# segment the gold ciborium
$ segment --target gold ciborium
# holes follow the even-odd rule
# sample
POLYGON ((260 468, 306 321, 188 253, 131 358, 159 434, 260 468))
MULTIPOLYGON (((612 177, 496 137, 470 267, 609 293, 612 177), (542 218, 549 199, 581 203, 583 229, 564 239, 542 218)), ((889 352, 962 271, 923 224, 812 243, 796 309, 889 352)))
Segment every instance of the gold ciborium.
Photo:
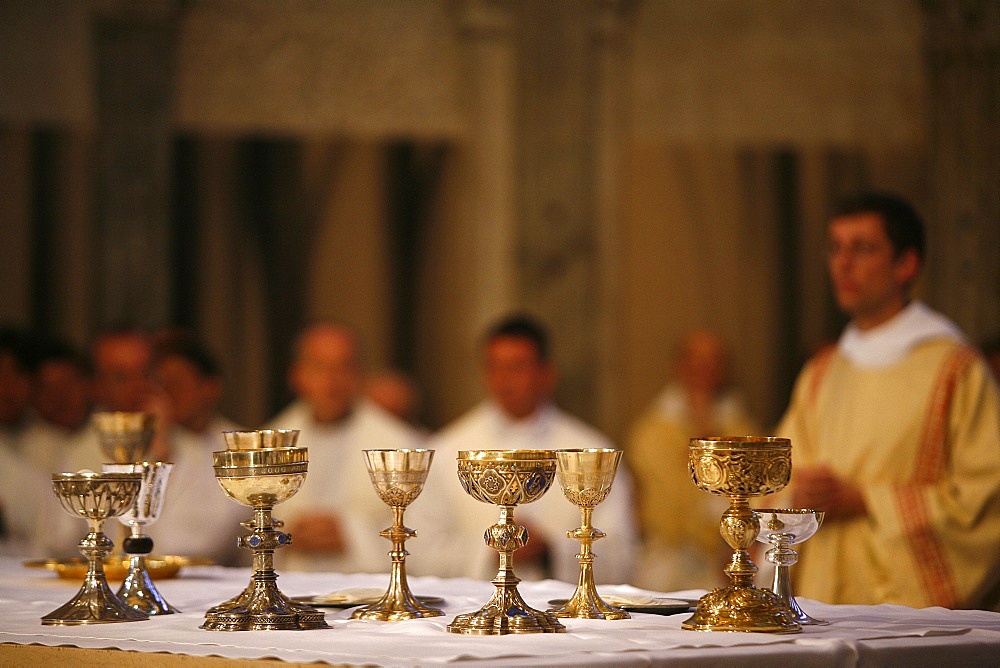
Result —
POLYGON ((577 557, 580 568, 577 587, 573 595, 564 605, 548 611, 558 617, 592 618, 613 620, 631 618, 628 613, 605 602, 598 594, 594 581, 592 544, 607 535, 591 525, 592 514, 595 507, 604 501, 611 489, 623 451, 611 449, 583 449, 579 450, 557 450, 557 477, 563 492, 570 502, 578 506, 581 513, 581 527, 567 532, 567 537, 579 541, 581 547, 577 557))
POLYGON ((153 551, 153 540, 142 532, 144 527, 155 522, 162 510, 168 477, 173 467, 173 463, 157 462, 144 462, 133 464, 103 464, 104 473, 139 473, 142 481, 139 493, 123 514, 118 517, 119 521, 131 529, 130 535, 125 538, 122 545, 125 554, 129 555, 129 570, 115 595, 128 605, 151 615, 171 614, 177 611, 164 598, 155 586, 146 565, 146 556, 153 551))
POLYGON ((351 618, 382 621, 394 621, 443 615, 443 611, 420 603, 409 590, 406 578, 405 559, 408 553, 405 549, 405 540, 417 536, 416 532, 403 524, 404 509, 422 492, 432 462, 434 451, 425 449, 371 450, 363 450, 371 482, 382 501, 392 508, 393 525, 379 534, 392 542, 390 583, 387 590, 378 601, 355 611, 351 618))
POLYGON ((228 450, 212 453, 215 475, 225 494, 237 503, 253 508, 253 518, 241 525, 250 531, 239 538, 239 545, 251 550, 253 555, 253 570, 250 583, 239 595, 207 610, 202 629, 222 631, 265 630, 300 630, 328 628, 323 613, 310 606, 293 601, 278 590, 273 563, 274 550, 290 543, 291 536, 279 530, 284 524, 272 518, 273 507, 294 495, 305 480, 308 465, 307 448, 294 447, 298 432, 293 430, 277 431, 256 431, 224 432, 228 450))
POLYGON ((752 583, 757 567, 750 558, 748 550, 754 543, 760 529, 759 520, 749 505, 749 498, 777 492, 787 485, 791 472, 791 442, 786 438, 748 436, 733 437, 691 438, 689 445, 689 471, 695 484, 702 490, 728 497, 731 506, 723 513, 720 529, 722 536, 735 552, 725 571, 732 581, 730 586, 713 590, 700 599, 695 613, 681 627, 690 630, 788 633, 801 631, 801 626, 786 603, 769 589, 757 589, 752 583))
POLYGON ((100 444, 105 455, 111 462, 121 464, 130 464, 144 461, 155 433, 157 417, 151 413, 137 412, 96 412, 92 417, 92 423, 97 433, 100 444))
POLYGON ((141 487, 141 473, 105 473, 82 472, 52 474, 53 490, 64 510, 73 516, 85 519, 89 526, 89 531, 79 544, 79 549, 88 560, 88 569, 79 592, 67 603, 41 618, 43 625, 76 625, 147 620, 148 615, 125 604, 112 593, 107 583, 103 565, 105 557, 112 551, 113 544, 103 530, 105 520, 125 512, 134 501, 141 487))
POLYGON ((448 632, 475 635, 500 635, 516 633, 563 632, 565 628, 552 613, 530 608, 516 589, 520 579, 513 572, 513 553, 527 543, 528 533, 525 527, 516 523, 513 516, 515 506, 537 500, 548 490, 555 476, 556 462, 554 451, 545 450, 497 450, 493 451, 459 451, 458 456, 458 476, 464 490, 476 500, 500 506, 500 520, 485 531, 484 539, 488 545, 499 552, 499 570, 492 582, 497 588, 490 600, 479 611, 458 615, 447 627, 448 632))
POLYGON ((813 536, 821 526, 825 513, 810 509, 757 509, 756 513, 762 528, 756 540, 773 546, 765 555, 768 561, 775 565, 772 588, 773 592, 782 599, 791 610, 796 620, 803 625, 826 625, 830 622, 811 617, 800 608, 793 594, 788 569, 798 561, 798 554, 791 546, 802 542, 813 536))

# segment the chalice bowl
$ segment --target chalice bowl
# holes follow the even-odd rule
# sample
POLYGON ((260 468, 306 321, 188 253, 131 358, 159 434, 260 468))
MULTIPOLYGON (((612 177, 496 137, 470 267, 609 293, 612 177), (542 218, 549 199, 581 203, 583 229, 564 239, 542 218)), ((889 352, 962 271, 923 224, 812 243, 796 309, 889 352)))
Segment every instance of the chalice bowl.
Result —
POLYGON ((235 502, 253 509, 253 518, 241 525, 250 531, 239 538, 239 545, 252 551, 253 569, 250 583, 239 595, 207 610, 202 629, 222 631, 265 630, 299 630, 329 628, 323 614, 310 606, 292 601, 278 589, 273 564, 274 550, 291 543, 291 536, 279 530, 284 524, 272 518, 273 507, 293 496, 305 481, 308 465, 307 448, 294 447, 299 432, 294 430, 223 432, 228 450, 213 452, 213 460, 215 476, 226 495, 235 502))
POLYGON ((689 444, 689 471, 695 484, 702 490, 727 497, 731 505, 722 515, 720 532, 734 552, 725 570, 731 581, 729 586, 713 590, 701 598, 693 615, 682 623, 682 628, 692 630, 788 633, 801 631, 801 626, 784 600, 770 590, 754 587, 752 581, 758 569, 750 558, 748 550, 754 543, 760 530, 758 517, 749 506, 749 498, 777 492, 786 486, 791 474, 791 444, 788 438, 745 436, 730 437, 692 438, 689 444))
POLYGON ((514 521, 514 508, 519 504, 527 503, 540 499, 552 484, 556 471, 555 452, 548 450, 490 450, 484 451, 459 451, 457 459, 459 480, 465 492, 477 500, 501 507, 499 521, 487 528, 483 540, 499 553, 499 568, 494 580, 495 592, 487 603, 477 611, 458 615, 447 627, 448 632, 472 635, 499 635, 519 633, 562 632, 565 628, 552 613, 530 608, 516 589, 520 580, 513 572, 513 553, 527 544, 528 530, 514 521))
POLYGON ((567 536, 580 542, 580 552, 576 555, 580 568, 576 590, 572 596, 564 605, 548 611, 558 617, 592 618, 613 620, 630 618, 628 613, 605 602, 598 594, 594 581, 592 544, 607 535, 591 525, 593 509, 604 501, 611 489, 622 454, 622 450, 606 449, 583 449, 579 450, 556 450, 557 477, 563 492, 570 502, 578 506, 581 514, 581 527, 567 532, 567 536))
POLYGON ((138 463, 145 459, 155 433, 156 423, 156 416, 150 413, 138 412, 96 412, 92 418, 92 423, 97 433, 100 444, 105 455, 111 462, 122 464, 138 463))
POLYGON ((444 615, 442 610, 426 606, 418 601, 409 590, 406 578, 405 559, 408 553, 405 549, 405 540, 417 536, 416 532, 403 524, 404 509, 422 492, 435 451, 426 449, 370 449, 363 452, 371 481, 380 499, 392 509, 393 524, 379 534, 392 542, 390 583, 388 589, 378 601, 355 611, 351 618, 382 621, 394 621, 444 615))
POLYGON ((103 530, 105 520, 125 512, 134 501, 141 488, 141 473, 98 473, 86 471, 77 473, 57 473, 52 476, 53 490, 64 510, 73 516, 86 519, 90 530, 79 544, 80 551, 87 559, 88 567, 83 584, 78 592, 70 601, 41 618, 43 625, 76 625, 147 620, 148 615, 125 604, 109 589, 104 570, 104 560, 113 548, 113 543, 103 530))
POLYGON ((141 475, 141 485, 139 493, 126 510, 117 519, 130 529, 130 535, 125 538, 122 546, 129 559, 129 569, 116 595, 128 605, 151 615, 171 614, 177 611, 164 598, 155 586, 146 565, 146 556, 153 551, 153 540, 144 533, 144 527, 155 522, 162 511, 168 477, 173 467, 173 463, 159 462, 144 462, 132 464, 103 464, 104 473, 137 473, 141 475))
POLYGON ((823 512, 810 509, 757 509, 756 513, 762 529, 756 540, 773 546, 765 555, 766 559, 775 566, 772 590, 791 610, 796 620, 802 625, 828 625, 828 621, 816 619, 810 616, 801 609, 792 592, 789 570, 798 560, 798 554, 791 546, 802 542, 813 536, 821 526, 824 516, 823 512))

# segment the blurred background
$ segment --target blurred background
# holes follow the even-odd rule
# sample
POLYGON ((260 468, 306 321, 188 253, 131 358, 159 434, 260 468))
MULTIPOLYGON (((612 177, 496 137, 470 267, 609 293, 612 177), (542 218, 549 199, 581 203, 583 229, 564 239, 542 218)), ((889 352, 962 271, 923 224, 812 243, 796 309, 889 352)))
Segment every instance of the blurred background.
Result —
POLYGON ((912 199, 928 220, 930 253, 919 295, 980 341, 1000 330, 1000 2, 988 0, 0 0, 0 322, 51 332, 84 347, 101 328, 122 324, 194 327, 222 360, 227 386, 224 412, 249 427, 263 422, 289 399, 284 377, 293 335, 310 320, 335 317, 353 324, 365 335, 369 365, 398 367, 412 374, 424 390, 424 421, 433 429, 458 415, 480 396, 477 347, 484 326, 513 308, 531 311, 549 325, 562 378, 558 400, 617 439, 664 383, 679 334, 698 325, 718 329, 734 348, 736 376, 761 422, 773 425, 786 404, 794 374, 808 355, 842 328, 825 279, 824 226, 833 201, 862 187, 892 189, 912 199))

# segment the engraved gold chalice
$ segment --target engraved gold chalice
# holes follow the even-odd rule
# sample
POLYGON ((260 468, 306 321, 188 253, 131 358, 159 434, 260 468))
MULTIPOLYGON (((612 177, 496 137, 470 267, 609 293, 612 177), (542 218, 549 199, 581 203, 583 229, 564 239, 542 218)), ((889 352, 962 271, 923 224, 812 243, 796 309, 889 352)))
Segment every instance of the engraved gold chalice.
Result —
POLYGON ((272 518, 273 507, 296 494, 305 480, 308 466, 307 448, 294 447, 298 434, 296 430, 223 432, 228 449, 212 453, 215 475, 225 494, 235 502, 253 509, 253 518, 241 525, 250 531, 239 538, 239 545, 252 551, 253 569, 250 583, 239 595, 207 610, 201 629, 220 631, 267 630, 303 630, 329 628, 321 612, 310 606, 292 601, 278 589, 273 564, 274 550, 291 543, 291 536, 279 530, 284 524, 272 518))
POLYGON ((447 627, 448 632, 472 635, 500 635, 516 633, 562 632, 566 629, 553 614, 531 608, 524 601, 516 588, 520 580, 513 572, 513 553, 527 544, 528 530, 514 521, 514 507, 537 500, 549 489, 556 473, 555 452, 547 450, 495 450, 490 451, 459 451, 457 459, 459 480, 466 493, 479 501, 500 506, 500 520, 486 529, 484 539, 488 545, 499 552, 499 570, 492 582, 496 589, 489 601, 477 611, 458 615, 447 627))
POLYGON ((392 542, 390 583, 387 590, 378 601, 357 610, 350 616, 354 619, 391 621, 440 616, 444 614, 442 610, 426 606, 417 600, 410 591, 406 580, 405 559, 408 554, 405 548, 405 541, 409 538, 416 537, 417 533, 403 524, 404 509, 422 492, 435 451, 426 449, 371 449, 362 451, 372 484, 382 501, 392 508, 393 524, 379 534, 392 542))
POLYGON ((790 546, 803 542, 814 535, 822 524, 825 512, 809 509, 759 509, 755 511, 761 526, 761 531, 757 537, 758 541, 772 545, 765 555, 768 561, 775 565, 772 587, 772 591, 788 605, 797 621, 802 625, 828 625, 828 621, 813 618, 801 609, 792 592, 789 570, 798 560, 798 553, 790 546))
POLYGON ((758 518, 749 505, 749 498, 777 492, 786 486, 791 474, 791 444, 788 438, 745 436, 732 437, 692 438, 689 444, 689 471, 695 484, 702 490, 727 497, 730 503, 721 520, 720 533, 735 552, 725 570, 731 581, 730 586, 713 590, 701 598, 693 615, 682 623, 682 628, 692 630, 788 633, 801 631, 801 626, 786 603, 772 591, 755 587, 752 582, 758 568, 750 558, 748 550, 754 543, 760 530, 758 518))
POLYGON ((109 589, 104 570, 104 559, 112 551, 113 543, 103 530, 105 520, 125 512, 134 501, 141 487, 141 473, 108 473, 80 472, 52 474, 53 490, 64 510, 73 516, 85 519, 89 526, 89 531, 79 544, 80 551, 87 558, 88 568, 81 588, 70 601, 41 618, 43 625, 80 625, 102 623, 139 621, 148 619, 148 615, 125 604, 109 589))
POLYGON ((111 462, 119 464, 129 464, 144 461, 155 433, 157 419, 154 414, 142 412, 96 412, 92 417, 92 422, 104 454, 111 462))
POLYGON ((603 619, 613 620, 630 618, 629 613, 605 602, 598 594, 594 581, 592 544, 607 535, 591 525, 593 511, 597 505, 604 501, 611 489, 622 454, 622 450, 608 449, 555 450, 557 461, 557 477, 563 492, 568 500, 580 508, 581 524, 579 528, 567 532, 567 536, 580 542, 580 552, 576 555, 580 568, 576 590, 566 603, 549 611, 557 617, 603 619))
POLYGON ((116 595, 129 606, 152 615, 172 614, 178 611, 169 604, 155 586, 146 564, 146 556, 153 551, 153 540, 144 533, 144 527, 155 522, 162 511, 167 483, 173 464, 164 462, 144 462, 132 464, 103 464, 104 473, 138 473, 141 477, 141 488, 133 502, 118 518, 121 523, 130 528, 130 535, 125 538, 122 546, 125 554, 129 556, 129 568, 116 595))

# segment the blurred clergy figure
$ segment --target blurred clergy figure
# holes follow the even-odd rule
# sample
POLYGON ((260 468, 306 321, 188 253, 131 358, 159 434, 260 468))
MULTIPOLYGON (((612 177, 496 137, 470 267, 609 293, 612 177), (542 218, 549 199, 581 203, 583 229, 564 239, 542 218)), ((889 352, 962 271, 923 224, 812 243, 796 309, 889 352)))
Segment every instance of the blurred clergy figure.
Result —
POLYGON ((287 530, 293 537, 292 545, 274 555, 283 568, 343 572, 385 572, 390 568, 386 555, 391 545, 378 532, 391 525, 391 511, 380 499, 371 484, 362 451, 366 449, 392 449, 417 447, 421 439, 413 429, 363 397, 361 393, 363 372, 360 345, 357 334, 350 328, 340 323, 324 322, 307 327, 296 340, 288 381, 297 399, 269 422, 269 428, 301 430, 297 445, 308 448, 309 467, 306 481, 296 495, 275 508, 275 516, 285 521, 287 530))
POLYGON ((751 435, 760 433, 759 427, 746 411, 742 399, 731 383, 729 352, 721 336, 713 330, 699 329, 686 333, 675 356, 673 378, 633 426, 625 455, 635 478, 642 540, 641 558, 634 585, 659 591, 717 587, 724 584, 723 566, 732 552, 719 535, 718 524, 727 504, 723 498, 706 493, 695 486, 688 473, 688 443, 692 437, 718 435, 751 435))
POLYGON ((792 439, 793 469, 789 491, 794 506, 825 511, 827 517, 817 535, 800 546, 800 561, 791 571, 796 595, 834 603, 894 603, 914 606, 977 607, 988 598, 987 583, 1000 566, 1000 394, 985 362, 952 322, 909 296, 924 259, 924 227, 911 205, 891 195, 871 192, 843 203, 828 225, 828 268, 837 303, 852 319, 836 344, 818 353, 804 367, 776 435, 792 439))

